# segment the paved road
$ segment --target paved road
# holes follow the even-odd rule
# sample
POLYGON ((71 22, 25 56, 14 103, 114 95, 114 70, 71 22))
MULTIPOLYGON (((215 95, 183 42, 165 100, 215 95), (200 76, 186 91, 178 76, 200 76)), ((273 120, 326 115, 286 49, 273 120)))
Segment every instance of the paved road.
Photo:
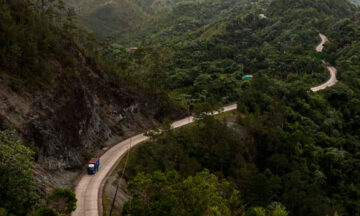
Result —
MULTIPOLYGON (((141 143, 149 139, 143 134, 139 134, 117 144, 108 150, 101 158, 99 171, 94 175, 84 175, 76 187, 75 191, 77 199, 77 208, 75 212, 73 212, 72 216, 99 216, 99 211, 102 207, 102 198, 100 197, 100 193, 103 188, 103 183, 109 173, 114 170, 114 169, 122 158, 130 148, 132 148, 141 143)), ((177 121, 172 124, 172 128, 178 128, 194 122, 194 117, 187 117, 187 118, 177 121)), ((232 104, 234 105, 225 106, 222 111, 213 113, 215 115, 224 112, 232 111, 237 109, 237 104, 232 104)))
MULTIPOLYGON (((311 88, 312 91, 315 92, 325 89, 334 85, 338 82, 337 78, 336 77, 337 72, 336 68, 335 68, 328 63, 324 61, 323 62, 325 66, 326 64, 326 66, 329 71, 330 75, 330 79, 326 82, 318 86, 311 88)), ((322 52, 324 45, 328 40, 328 39, 325 35, 321 34, 319 34, 321 40, 320 44, 316 47, 316 51, 318 52, 322 52)))

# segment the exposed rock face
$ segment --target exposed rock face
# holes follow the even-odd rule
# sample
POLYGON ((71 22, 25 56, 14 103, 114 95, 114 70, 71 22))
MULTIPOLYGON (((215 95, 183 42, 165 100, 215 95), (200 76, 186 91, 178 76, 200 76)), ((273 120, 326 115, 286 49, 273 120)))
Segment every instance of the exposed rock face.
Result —
POLYGON ((71 168, 81 165, 83 162, 83 158, 82 154, 86 149, 92 151, 96 148, 101 146, 112 134, 110 127, 111 123, 105 122, 106 116, 100 102, 95 99, 98 96, 93 91, 82 83, 80 79, 70 78, 62 78, 53 89, 54 94, 45 100, 41 97, 37 99, 36 107, 40 110, 45 110, 44 114, 30 122, 28 134, 31 139, 36 143, 40 150, 38 156, 39 162, 45 162, 48 169, 71 168), (102 114, 105 118, 101 118, 102 114))
POLYGON ((86 161, 91 156, 99 149, 103 148, 109 139, 123 135, 117 129, 119 124, 125 134, 133 134, 151 127, 156 123, 155 117, 163 113, 139 93, 130 93, 126 86, 114 77, 103 72, 98 66, 90 65, 83 56, 79 53, 79 64, 77 69, 78 73, 70 73, 62 72, 56 79, 51 89, 44 91, 40 91, 35 94, 15 93, 0 84, 0 126, 7 128, 11 127, 17 129, 29 143, 33 143, 36 149, 36 161, 47 170, 60 170, 81 167, 86 161))
MULTIPOLYGON (((48 99, 48 104, 52 107, 41 107, 48 111, 38 118, 30 122, 28 134, 35 142, 40 149, 38 156, 40 162, 46 162, 48 169, 70 168, 81 165, 83 162, 82 152, 87 149, 92 150, 102 145, 112 134, 110 126, 100 115, 104 114, 101 105, 93 99, 96 97, 90 90, 73 80, 63 80, 56 87, 54 96, 48 99), (52 100, 56 103, 51 103, 52 100)), ((40 103, 39 106, 45 106, 40 103)))

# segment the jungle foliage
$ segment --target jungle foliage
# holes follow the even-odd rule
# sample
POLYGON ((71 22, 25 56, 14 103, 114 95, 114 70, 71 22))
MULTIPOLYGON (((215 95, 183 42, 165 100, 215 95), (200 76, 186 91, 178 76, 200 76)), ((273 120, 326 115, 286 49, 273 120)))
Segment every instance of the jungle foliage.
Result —
MULTIPOLYGON (((144 41, 144 47, 166 47, 171 55, 162 84, 178 99, 189 105, 209 101, 221 101, 225 103, 238 100, 238 116, 237 125, 250 137, 248 141, 241 140, 241 135, 227 131, 226 126, 204 119, 189 129, 181 129, 176 132, 166 132, 140 148, 134 153, 127 178, 132 182, 140 172, 149 173, 149 178, 159 170, 164 173, 170 170, 175 170, 183 180, 196 175, 204 169, 229 182, 236 190, 240 191, 243 213, 250 215, 266 215, 269 207, 278 202, 285 207, 290 215, 360 215, 360 168, 359 147, 360 85, 359 79, 360 63, 359 54, 360 22, 359 9, 348 1, 336 0, 322 1, 304 0, 300 1, 276 0, 270 3, 260 2, 235 7, 220 18, 214 18, 217 10, 204 2, 202 11, 208 11, 212 18, 206 19, 206 12, 199 17, 190 11, 196 7, 189 7, 166 26, 144 41), (323 58, 338 69, 339 84, 320 92, 314 93, 310 91, 311 87, 323 82, 328 78, 328 72, 322 63, 323 58), (319 32, 328 36, 330 41, 325 46, 323 53, 317 53, 314 49, 319 42, 319 32), (254 74, 254 80, 244 82, 241 78, 246 74, 254 74), (265 18, 257 15, 261 13, 266 14, 265 18), (202 124, 207 129, 200 130, 202 124)), ((144 200, 135 193, 133 199, 144 200)), ((172 193, 164 192, 167 196, 172 193)))
MULTIPOLYGON (((142 215, 334 215, 354 216, 360 215, 360 77, 360 13, 358 8, 347 0, 258 0, 148 1, 131 1, 132 8, 148 8, 151 1, 151 10, 142 10, 137 24, 150 17, 151 27, 137 29, 131 45, 127 36, 109 39, 98 45, 85 39, 91 36, 77 29, 73 21, 73 13, 59 1, 2 0, 0 4, 0 40, 0 75, 14 90, 29 86, 48 86, 55 78, 58 70, 70 71, 71 67, 79 63, 75 53, 82 50, 76 46, 93 46, 90 61, 95 64, 101 61, 106 72, 128 83, 132 91, 147 92, 143 95, 158 104, 164 112, 171 106, 180 106, 184 109, 195 110, 200 105, 238 102, 237 121, 231 124, 232 129, 225 123, 203 115, 197 124, 175 131, 165 130, 133 153, 126 174, 132 199, 125 205, 123 214, 142 215), (309 88, 323 82, 328 78, 328 72, 322 64, 323 58, 338 69, 339 84, 320 92, 312 93, 309 88), (314 49, 319 42, 318 32, 328 35, 330 41, 325 46, 323 53, 317 53, 314 49), (245 74, 255 75, 252 81, 241 80, 245 74), (155 7, 154 2, 161 2, 167 7, 155 7), (68 53, 66 47, 72 47, 75 52, 68 53), (154 11, 162 12, 160 16, 154 16, 154 11), (138 47, 128 50, 124 45, 138 47)), ((39 203, 35 194, 36 186, 31 174, 31 151, 3 131, 0 135, 0 200, 0 213, 22 215, 37 210, 39 203)), ((38 209, 38 214, 68 213, 75 208, 72 193, 58 193, 67 197, 69 205, 57 206, 57 195, 45 201, 52 205, 38 209)), ((123 14, 117 14, 109 4, 104 4, 101 13, 95 16, 111 15, 118 16, 115 21, 123 21, 123 14)))
POLYGON ((63 70, 67 70, 76 64, 75 56, 63 47, 74 47, 69 39, 76 33, 75 28, 73 25, 73 12, 70 10, 66 10, 62 1, 44 1, 16 0, 8 1, 0 1, 0 77, 15 90, 39 88, 46 88, 51 84, 57 73, 61 70, 61 66, 64 66, 63 70))
POLYGON ((35 179, 33 175, 33 169, 35 165, 33 161, 34 152, 21 141, 17 137, 16 133, 9 131, 0 131, 0 216, 25 215, 37 215, 41 216, 60 215, 69 215, 76 209, 76 200, 74 192, 68 189, 55 189, 48 198, 44 192, 41 192, 40 184, 35 179))

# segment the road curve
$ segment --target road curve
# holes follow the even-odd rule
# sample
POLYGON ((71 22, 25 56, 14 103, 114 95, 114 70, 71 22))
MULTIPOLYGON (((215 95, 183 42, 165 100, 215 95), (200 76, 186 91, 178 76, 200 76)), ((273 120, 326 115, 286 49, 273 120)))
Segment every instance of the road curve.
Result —
MULTIPOLYGON (((143 142, 149 139, 144 133, 132 137, 117 144, 104 153, 100 160, 100 168, 98 172, 94 175, 84 175, 80 180, 75 189, 77 200, 77 208, 72 214, 72 216, 98 216, 100 212, 99 210, 102 210, 102 199, 100 196, 103 186, 104 181, 110 172, 113 171, 121 159, 126 153, 130 149, 143 142)), ((178 128, 189 124, 195 121, 194 117, 188 117, 181 120, 175 122, 170 126, 173 128, 178 128)), ((214 112, 213 115, 215 115, 224 112, 232 111, 237 109, 237 104, 231 104, 233 105, 226 106, 220 111, 214 112)))
POLYGON ((321 40, 320 44, 316 47, 316 51, 318 52, 322 52, 322 51, 324 47, 324 45, 327 41, 328 43, 328 38, 323 34, 320 33, 319 35, 321 39, 321 40))
MULTIPOLYGON (((335 68, 328 63, 324 61, 323 60, 324 66, 325 64, 330 74, 330 79, 326 82, 318 86, 311 88, 312 91, 315 92, 325 89, 334 85, 338 82, 337 78, 336 77, 337 72, 336 68, 335 68)), ((328 40, 328 38, 324 35, 320 33, 319 35, 321 39, 321 40, 320 44, 316 47, 316 51, 318 52, 322 52, 324 45, 328 40)))

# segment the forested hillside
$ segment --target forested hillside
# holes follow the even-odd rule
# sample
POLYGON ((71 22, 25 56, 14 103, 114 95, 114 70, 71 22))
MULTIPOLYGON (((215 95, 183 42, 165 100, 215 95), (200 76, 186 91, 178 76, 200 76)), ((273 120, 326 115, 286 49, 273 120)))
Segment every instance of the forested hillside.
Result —
POLYGON ((154 84, 143 74, 138 73, 134 79, 123 76, 107 62, 103 60, 101 54, 103 50, 93 38, 75 24, 74 11, 66 9, 62 1, 6 0, 0 2, 0 186, 0 215, 32 215, 44 204, 60 215, 67 215, 77 207, 73 192, 67 190, 53 191, 55 187, 73 187, 73 183, 83 166, 91 156, 95 156, 100 149, 128 136, 151 127, 166 118, 178 118, 186 113, 168 98, 168 94, 160 89, 152 91, 154 84), (70 206, 62 206, 67 204, 67 198, 70 206), (62 205, 57 203, 62 200, 62 205))
MULTIPOLYGON (((72 187, 87 160, 115 142, 144 131, 162 123, 159 133, 149 133, 150 141, 130 151, 129 159, 120 164, 120 177, 124 170, 129 200, 115 213, 125 215, 178 215, 301 216, 360 216, 360 9, 349 0, 102 0, 2 0, 0 4, 0 215, 69 215, 76 207, 76 199, 72 190, 55 188, 72 187), (337 68, 338 84, 319 92, 312 92, 310 88, 326 81, 330 75, 325 66, 330 64, 337 68), (179 130, 170 130, 168 122, 191 113, 200 121, 179 130), (223 104, 238 103, 238 110, 232 114, 213 117, 206 115, 223 104), (314 50, 320 41, 319 32, 330 38, 321 54, 314 50), (252 79, 245 79, 244 75, 251 75, 252 79)), ((104 191, 104 213, 112 205, 104 191)))
MULTIPOLYGON (((43 4, 32 4, 27 0, 18 0, 10 2, 4 1, 1 5, 1 20, 2 36, 0 53, 1 57, 1 93, 3 103, 1 107, 1 128, 15 128, 25 137, 33 141, 39 150, 37 155, 38 159, 52 157, 63 158, 61 163, 48 161, 48 167, 53 169, 72 167, 80 164, 81 159, 71 154, 66 157, 56 156, 57 150, 69 147, 76 148, 79 144, 90 147, 98 140, 100 144, 111 136, 113 130, 111 128, 125 118, 130 117, 137 109, 142 115, 146 112, 157 119, 168 118, 167 108, 177 106, 168 101, 166 93, 159 91, 148 91, 153 85, 146 75, 138 73, 134 79, 126 78, 105 61, 101 61, 101 50, 97 45, 88 35, 74 24, 72 11, 65 11, 64 6, 60 1, 42 1, 43 4), (75 120, 92 123, 94 127, 78 122, 71 122, 75 120), (71 123, 71 127, 63 128, 62 124, 67 122, 71 123), (74 112, 73 107, 81 107, 80 112, 74 112), (157 100, 165 106, 155 105, 157 100), (106 122, 103 118, 110 118, 106 122), (62 138, 55 138, 56 134, 62 138), (143 112, 142 108, 148 110, 143 112)), ((155 68, 159 63, 154 63, 155 68)), ((82 155, 78 151, 76 155, 82 155)), ((142 117, 138 116, 140 121, 142 117)))
MULTIPOLYGON (((197 108, 199 104, 238 101, 237 121, 229 124, 233 129, 229 129, 222 123, 207 117, 192 127, 173 132, 169 131, 160 136, 155 136, 152 141, 140 147, 132 156, 126 177, 129 181, 128 188, 132 198, 125 206, 123 214, 139 215, 146 212, 152 215, 198 215, 204 215, 217 209, 220 215, 275 215, 271 211, 279 206, 290 215, 359 215, 360 201, 359 115, 360 111, 359 100, 359 39, 360 33, 359 10, 348 1, 337 0, 301 1, 276 0, 269 2, 229 1, 210 4, 205 1, 195 6, 176 5, 170 14, 165 16, 162 28, 147 33, 142 46, 133 54, 126 54, 118 49, 109 58, 117 59, 120 55, 134 60, 130 68, 142 68, 136 64, 141 53, 153 51, 154 47, 168 53, 166 73, 159 77, 159 84, 190 109, 197 108), (329 75, 322 62, 323 58, 338 68, 338 85, 314 94, 309 88, 325 81, 329 75), (323 53, 316 53, 315 48, 320 41, 319 32, 328 36, 330 41, 326 45, 323 53), (208 188, 218 188, 217 203, 207 200, 208 188), (242 81, 242 76, 248 74, 255 75, 252 81, 242 81), (230 191, 218 184, 217 180, 232 185, 230 191), (207 182, 209 173, 213 173, 218 179, 207 182), (202 191, 196 187, 195 181, 204 186, 202 191), (187 209, 182 206, 192 206, 187 209)), ((280 215, 287 215, 283 210, 280 215)))
MULTIPOLYGON (((318 31, 325 31, 325 27, 341 18, 348 16, 354 12, 355 6, 343 1, 331 2, 310 2, 304 1, 300 3, 273 2, 271 6, 266 12, 267 18, 259 17, 268 7, 271 1, 259 1, 255 2, 244 0, 242 1, 207 1, 174 5, 172 12, 159 19, 162 24, 155 26, 152 31, 144 31, 142 52, 148 49, 163 49, 162 53, 167 52, 167 72, 159 82, 172 92, 174 97, 189 104, 211 100, 230 102, 235 100, 239 93, 243 75, 254 74, 268 75, 281 81, 290 80, 303 83, 305 88, 309 88, 327 77, 327 73, 317 73, 320 71, 327 72, 321 64, 321 56, 317 56, 313 48, 318 41, 318 31)), ((131 59, 138 58, 136 54, 131 56, 119 50, 108 56, 112 61, 129 62, 129 59, 124 59, 124 55, 131 59)), ((142 66, 136 64, 128 67, 135 69, 142 66)))
POLYGON ((74 8, 79 18, 80 23, 85 25, 88 29, 94 32, 101 37, 114 36, 115 34, 117 38, 124 37, 123 34, 128 34, 132 32, 137 32, 136 34, 143 28, 152 24, 152 22, 164 13, 171 9, 174 5, 180 2, 197 2, 192 0, 114 0, 64 0, 68 7, 74 8))

